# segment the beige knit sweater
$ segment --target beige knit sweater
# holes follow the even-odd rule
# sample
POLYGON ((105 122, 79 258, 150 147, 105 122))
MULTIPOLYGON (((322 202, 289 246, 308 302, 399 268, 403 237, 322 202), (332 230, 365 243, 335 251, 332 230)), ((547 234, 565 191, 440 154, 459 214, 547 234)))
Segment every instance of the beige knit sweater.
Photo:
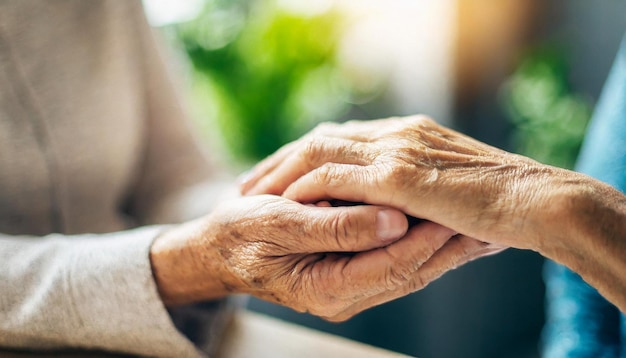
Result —
POLYGON ((177 330, 159 297, 152 277, 148 253, 150 244, 162 228, 154 226, 128 230, 133 227, 180 220, 180 209, 186 190, 210 179, 211 173, 205 157, 195 145, 158 49, 143 15, 140 1, 100 0, 66 0, 52 1, 30 0, 0 0, 0 346, 21 349, 93 348, 156 356, 194 356, 198 354, 193 344, 177 330))

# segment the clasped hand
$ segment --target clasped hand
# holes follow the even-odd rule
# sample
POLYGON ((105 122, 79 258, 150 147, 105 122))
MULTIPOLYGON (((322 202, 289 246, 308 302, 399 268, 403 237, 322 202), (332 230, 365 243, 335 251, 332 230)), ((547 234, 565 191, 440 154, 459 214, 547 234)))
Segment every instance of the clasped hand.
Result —
POLYGON ((577 173, 553 167, 492 147, 444 127, 421 115, 365 122, 353 121, 342 124, 323 124, 301 139, 287 145, 257 165, 240 187, 243 197, 221 206, 207 217, 172 229, 157 239, 150 254, 159 291, 167 304, 222 297, 230 293, 246 293, 333 320, 344 320, 363 310, 420 289, 444 273, 475 258, 500 251, 507 247, 532 250, 572 268, 609 299, 624 310, 623 269, 624 196, 612 187, 577 173), (405 214, 426 220, 409 229, 405 214), (332 200, 364 204, 356 206, 329 207, 332 200))
POLYGON ((398 210, 377 206, 326 207, 308 206, 277 196, 260 195, 236 199, 219 207, 207 217, 175 228, 162 234, 153 245, 152 254, 153 270, 162 296, 166 304, 177 304, 221 297, 231 293, 245 293, 304 312, 309 312, 333 321, 345 320, 362 310, 419 289, 439 274, 437 266, 425 264, 455 234, 452 230, 432 223, 421 223, 409 229, 405 215, 398 210))
POLYGON ((258 165, 241 185, 242 197, 220 206, 209 216, 166 232, 155 242, 151 256, 159 290, 166 303, 173 304, 222 297, 231 293, 245 293, 334 321, 345 320, 365 309, 419 290, 444 273, 475 258, 497 252, 509 246, 522 247, 531 246, 532 236, 526 241, 516 240, 527 218, 522 196, 541 194, 528 185, 545 174, 546 169, 532 161, 493 148, 441 126, 423 116, 372 121, 322 125, 303 138, 287 145, 258 165), (358 206, 332 207, 314 205, 329 199, 366 203, 358 206), (428 220, 409 228, 405 214, 428 220), (532 181, 518 180, 529 176, 534 176, 532 181))
POLYGON ((265 193, 280 195, 299 202, 308 203, 331 199, 335 199, 394 207, 410 215, 441 224, 463 234, 500 247, 537 248, 540 233, 528 232, 528 227, 541 227, 534 216, 534 207, 545 202, 544 198, 553 187, 550 182, 552 178, 562 176, 556 169, 539 163, 528 158, 502 151, 442 126, 423 115, 371 121, 351 121, 343 124, 323 123, 304 138, 287 145, 255 167, 241 186, 242 193, 246 195, 265 193), (523 240, 518 239, 522 233, 532 234, 523 240))

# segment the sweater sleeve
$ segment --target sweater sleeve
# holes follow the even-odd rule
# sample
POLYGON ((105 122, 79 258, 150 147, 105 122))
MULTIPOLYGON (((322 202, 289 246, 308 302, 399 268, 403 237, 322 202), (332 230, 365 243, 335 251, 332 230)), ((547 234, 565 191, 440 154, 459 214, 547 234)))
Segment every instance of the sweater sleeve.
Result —
POLYGON ((191 342, 177 330, 159 296, 152 276, 149 258, 150 245, 162 227, 145 227, 140 229, 100 235, 92 235, 29 237, 0 235, 0 304, 0 345, 13 348, 48 349, 82 348, 108 350, 141 355, 192 357, 200 354, 191 342))
MULTIPOLYGON (((220 330, 220 318, 227 314, 222 301, 201 304, 198 311, 187 318, 181 308, 168 311, 159 297, 151 270, 149 255, 150 246, 162 229, 158 226, 148 226, 137 229, 106 234, 50 235, 41 237, 0 235, 0 346, 21 349, 97 349, 150 356, 191 357, 201 354, 197 347, 205 349, 214 345, 220 330)), ((137 45, 127 51, 134 56, 128 59, 144 81, 138 85, 138 100, 144 107, 142 120, 145 132, 136 170, 127 183, 127 192, 118 206, 126 218, 140 225, 175 223, 208 213, 224 189, 216 180, 218 176, 195 139, 184 112, 161 50, 142 14, 140 1, 108 3, 126 7, 125 15, 131 18, 128 36, 137 45)))

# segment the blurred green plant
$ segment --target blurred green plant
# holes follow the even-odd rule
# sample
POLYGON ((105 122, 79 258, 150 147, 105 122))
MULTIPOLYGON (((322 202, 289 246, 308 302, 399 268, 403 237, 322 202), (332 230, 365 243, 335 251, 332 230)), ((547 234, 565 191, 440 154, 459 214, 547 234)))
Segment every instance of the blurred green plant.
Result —
POLYGON ((203 13, 193 21, 177 25, 176 32, 193 65, 196 104, 205 107, 204 113, 213 113, 211 120, 217 120, 226 144, 236 159, 247 161, 255 161, 268 155, 284 144, 303 134, 320 121, 335 119, 345 113, 349 107, 350 85, 339 69, 335 55, 343 24, 341 14, 331 9, 321 14, 311 15, 290 13, 276 5, 275 1, 268 0, 250 1, 229 1, 213 0, 207 2, 203 13))
POLYGON ((520 153, 544 163, 570 169, 574 166, 591 113, 591 103, 582 96, 571 91, 568 82, 568 68, 566 58, 561 52, 553 49, 541 49, 532 52, 526 57, 505 84, 503 90, 505 108, 516 130, 513 138, 517 149, 520 153))

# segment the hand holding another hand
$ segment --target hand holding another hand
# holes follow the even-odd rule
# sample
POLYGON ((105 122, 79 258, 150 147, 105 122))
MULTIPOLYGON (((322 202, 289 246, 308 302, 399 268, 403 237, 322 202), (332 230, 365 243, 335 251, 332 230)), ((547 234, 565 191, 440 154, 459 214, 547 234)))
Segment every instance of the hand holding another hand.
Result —
POLYGON ((623 265, 619 249, 607 257, 605 247, 621 245, 619 230, 607 231, 592 222, 598 218, 618 229, 622 218, 623 196, 610 187, 577 173, 544 165, 527 158, 499 150, 437 124, 428 118, 416 116, 374 121, 321 125, 310 134, 284 147, 258 165, 240 188, 247 195, 220 207, 207 217, 175 228, 158 238, 151 253, 154 272, 162 296, 167 303, 179 303, 225 296, 230 293, 246 293, 302 311, 307 311, 330 320, 344 320, 363 310, 420 289, 447 271, 476 258, 497 252, 509 246, 533 250, 574 267, 616 302, 624 298, 610 286, 623 265), (331 199, 370 204, 350 207, 303 206, 331 199), (408 229, 405 214, 428 220, 408 229), (606 265, 609 269, 597 270, 598 265, 606 265), (583 215, 592 211, 602 215, 583 215))
POLYGON ((243 194, 273 193, 304 203, 335 199, 393 207, 410 215, 435 222, 468 236, 456 237, 441 248, 418 272, 434 266, 440 274, 475 257, 495 252, 507 247, 533 250, 570 268, 579 274, 611 302, 626 311, 626 282, 623 273, 626 268, 624 238, 626 230, 626 197, 613 187, 582 174, 542 164, 528 158, 503 151, 444 127, 423 116, 361 122, 353 121, 342 124, 323 124, 303 138, 287 145, 258 165, 240 188, 243 194), (454 244, 458 250, 449 249, 454 244))
POLYGON ((258 165, 240 188, 244 194, 272 193, 305 203, 333 198, 394 207, 410 215, 436 222, 464 234, 500 247, 537 248, 540 244, 543 225, 536 215, 550 215, 551 199, 558 189, 553 178, 568 180, 566 171, 544 165, 527 158, 502 151, 442 126, 423 116, 369 121, 351 121, 344 124, 323 124, 301 139, 287 145, 258 165))
MULTIPOLYGON (((245 293, 301 311, 306 311, 333 321, 344 320, 363 310, 419 289, 441 273, 438 267, 421 266, 444 245, 450 246, 460 255, 467 250, 460 245, 467 239, 460 237, 450 240, 455 233, 444 227, 431 223, 421 223, 407 230, 407 219, 401 211, 378 206, 326 207, 307 206, 277 196, 262 195, 236 199, 219 207, 207 217, 176 227, 162 234, 154 243, 151 254, 154 274, 163 299, 169 305, 221 297, 231 293, 245 293)), ((474 251, 484 250, 483 245, 477 245, 474 251)))

